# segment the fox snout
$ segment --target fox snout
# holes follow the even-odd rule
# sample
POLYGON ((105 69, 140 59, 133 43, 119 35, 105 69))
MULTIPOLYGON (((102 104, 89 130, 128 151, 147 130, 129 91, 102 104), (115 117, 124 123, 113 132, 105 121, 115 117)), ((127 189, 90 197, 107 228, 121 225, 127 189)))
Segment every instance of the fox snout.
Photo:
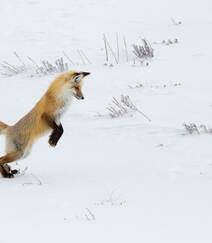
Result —
POLYGON ((76 98, 80 100, 80 99, 83 100, 84 98, 83 94, 82 96, 74 95, 75 97, 76 98))
POLYGON ((77 87, 75 87, 73 91, 73 93, 74 97, 80 100, 83 100, 84 98, 84 96, 81 90, 81 88, 77 87))

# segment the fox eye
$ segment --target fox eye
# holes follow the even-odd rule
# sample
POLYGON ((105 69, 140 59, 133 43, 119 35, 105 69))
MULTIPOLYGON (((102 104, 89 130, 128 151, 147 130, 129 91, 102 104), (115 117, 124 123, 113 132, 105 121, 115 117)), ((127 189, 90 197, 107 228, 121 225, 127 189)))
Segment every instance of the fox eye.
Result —
POLYGON ((79 82, 80 82, 83 77, 83 74, 79 74, 74 77, 74 81, 78 83, 79 82))

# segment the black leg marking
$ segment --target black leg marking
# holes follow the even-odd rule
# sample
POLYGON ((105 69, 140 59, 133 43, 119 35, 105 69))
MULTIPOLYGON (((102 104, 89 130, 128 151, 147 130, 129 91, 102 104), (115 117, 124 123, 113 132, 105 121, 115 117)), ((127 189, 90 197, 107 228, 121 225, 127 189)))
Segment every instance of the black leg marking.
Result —
POLYGON ((55 129, 54 129, 49 138, 49 144, 52 146, 56 146, 64 131, 62 126, 61 124, 55 129))
POLYGON ((64 131, 61 123, 58 125, 53 118, 52 118, 45 113, 42 116, 42 118, 46 121, 50 128, 54 129, 53 130, 50 136, 48 141, 50 145, 54 147, 56 146, 64 131))

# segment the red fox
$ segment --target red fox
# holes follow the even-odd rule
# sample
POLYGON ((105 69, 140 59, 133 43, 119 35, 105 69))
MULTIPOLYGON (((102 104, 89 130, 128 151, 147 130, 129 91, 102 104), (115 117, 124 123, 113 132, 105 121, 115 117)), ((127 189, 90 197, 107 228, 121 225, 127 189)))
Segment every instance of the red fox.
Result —
POLYGON ((10 126, 0 121, 0 133, 6 135, 6 155, 1 157, 0 158, 0 172, 3 177, 9 178, 13 178, 18 172, 17 170, 12 170, 8 164, 15 161, 25 157, 29 154, 31 148, 35 140, 47 132, 51 132, 48 142, 51 146, 55 147, 57 144, 63 133, 63 128, 60 119, 63 114, 66 110, 70 103, 73 97, 80 99, 84 99, 82 91, 82 83, 84 77, 90 74, 89 72, 79 72, 69 71, 58 76, 51 84, 46 92, 43 96, 37 103, 33 109, 22 118, 18 122, 12 126, 10 126))

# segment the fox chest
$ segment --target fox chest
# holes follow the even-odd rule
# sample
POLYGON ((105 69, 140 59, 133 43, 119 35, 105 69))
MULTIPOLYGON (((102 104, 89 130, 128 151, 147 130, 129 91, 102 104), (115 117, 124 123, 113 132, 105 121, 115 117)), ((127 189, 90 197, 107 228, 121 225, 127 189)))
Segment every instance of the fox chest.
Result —
POLYGON ((60 120, 61 116, 66 112, 68 108, 71 104, 72 100, 72 94, 71 96, 70 92, 63 94, 61 98, 60 96, 60 103, 58 109, 56 111, 56 115, 55 113, 56 120, 60 120))

